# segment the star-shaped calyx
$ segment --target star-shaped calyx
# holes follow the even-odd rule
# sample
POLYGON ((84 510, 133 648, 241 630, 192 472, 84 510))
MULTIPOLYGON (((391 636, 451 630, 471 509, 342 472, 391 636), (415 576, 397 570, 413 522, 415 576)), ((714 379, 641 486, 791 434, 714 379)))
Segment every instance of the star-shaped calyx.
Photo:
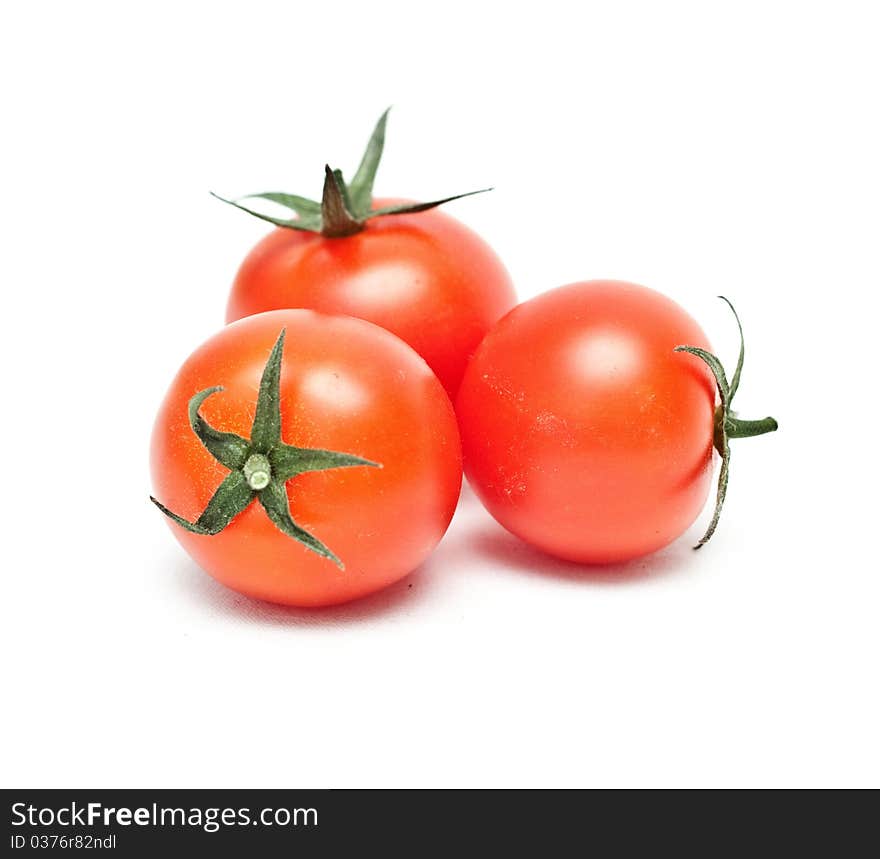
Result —
POLYGON ((491 189, 483 189, 424 203, 407 203, 374 209, 372 192, 375 178, 383 152, 388 109, 377 122, 357 171, 350 183, 346 183, 340 170, 333 170, 326 164, 322 198, 320 202, 285 192, 266 192, 247 195, 235 201, 213 194, 219 199, 273 225, 300 231, 318 233, 327 238, 341 238, 353 235, 363 230, 370 219, 387 215, 422 212, 463 197, 484 192, 491 189), (251 209, 239 201, 249 199, 264 199, 288 209, 295 215, 290 218, 276 218, 251 209))
POLYGON ((328 450, 297 447, 285 444, 281 438, 280 375, 285 334, 282 330, 270 354, 261 379, 250 440, 213 428, 198 412, 208 397, 224 389, 212 386, 197 393, 189 400, 188 412, 190 425, 201 442, 214 458, 230 471, 195 522, 191 522, 172 512, 151 495, 152 502, 177 524, 192 533, 209 536, 218 534, 257 498, 269 518, 279 530, 343 569, 343 563, 328 547, 292 520, 285 485, 288 480, 306 472, 358 466, 382 467, 377 463, 351 454, 328 450))
POLYGON ((740 344, 739 356, 733 376, 729 384, 722 363, 715 355, 699 347, 685 345, 677 346, 674 351, 689 353, 698 357, 706 363, 714 375, 719 393, 720 403, 715 410, 713 443, 721 458, 721 467, 718 481, 714 513, 706 532, 694 548, 698 549, 707 543, 717 528, 726 495, 729 477, 730 455, 729 440, 760 435, 778 430, 778 422, 771 417, 755 420, 740 419, 732 409, 732 401, 738 389, 744 360, 744 341, 741 323, 733 304, 724 296, 718 296, 728 305, 734 316, 739 330, 740 344))

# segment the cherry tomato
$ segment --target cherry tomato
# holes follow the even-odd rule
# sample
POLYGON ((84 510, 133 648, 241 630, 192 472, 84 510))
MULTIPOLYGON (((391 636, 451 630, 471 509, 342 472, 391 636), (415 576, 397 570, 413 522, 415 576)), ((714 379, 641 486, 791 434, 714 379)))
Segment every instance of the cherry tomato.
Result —
MULTIPOLYGON (((393 332, 415 349, 433 369, 452 398, 455 394, 469 359, 490 327, 516 303, 515 295, 509 275, 492 249, 479 236, 445 213, 434 209, 415 213, 387 215, 371 219, 360 232, 341 238, 279 227, 262 239, 247 256, 236 275, 227 307, 227 322, 267 310, 291 307, 305 307, 327 313, 358 316, 393 332)), ((374 202, 374 209, 406 204, 401 201, 382 200, 374 202)))
POLYGON ((297 606, 324 606, 364 596, 397 581, 423 563, 444 534, 456 506, 461 480, 460 446, 452 404, 427 364, 402 341, 382 329, 358 319, 326 316, 307 310, 284 310, 256 315, 230 325, 196 350, 180 369, 159 410, 152 437, 151 464, 155 493, 178 541, 203 569, 226 586, 252 597, 297 606))
POLYGON ((694 320, 677 303, 645 287, 614 281, 591 281, 560 287, 521 305, 504 317, 484 340, 467 370, 457 402, 467 478, 491 514, 510 532, 553 555, 580 562, 605 563, 626 560, 657 550, 684 533, 702 510, 711 484, 716 383, 707 365, 694 355, 673 351, 683 343, 709 351, 708 339, 694 320))

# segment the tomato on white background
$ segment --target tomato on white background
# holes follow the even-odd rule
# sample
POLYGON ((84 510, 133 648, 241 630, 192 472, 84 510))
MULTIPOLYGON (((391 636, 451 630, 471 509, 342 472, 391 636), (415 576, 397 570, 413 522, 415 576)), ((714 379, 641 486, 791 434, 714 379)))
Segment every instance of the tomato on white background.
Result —
POLYGON ((202 568, 224 584, 248 596, 296 606, 324 606, 373 593, 413 571, 426 559, 448 528, 461 486, 460 446, 453 409, 444 390, 424 361, 402 341, 375 325, 349 317, 331 317, 302 309, 262 313, 228 326, 196 350, 176 375, 155 420, 151 454, 154 492, 177 539, 202 568))

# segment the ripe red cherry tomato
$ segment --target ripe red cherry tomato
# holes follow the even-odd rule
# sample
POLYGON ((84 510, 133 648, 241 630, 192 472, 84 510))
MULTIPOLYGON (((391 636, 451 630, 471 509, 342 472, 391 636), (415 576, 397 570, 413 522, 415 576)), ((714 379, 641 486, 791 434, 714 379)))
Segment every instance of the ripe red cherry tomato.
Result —
POLYGON ((673 301, 650 289, 622 282, 596 281, 563 286, 521 305, 503 318, 484 340, 467 371, 456 403, 468 479, 492 515, 511 532, 549 553, 579 562, 603 563, 627 560, 659 549, 683 533, 703 509, 711 483, 716 383, 707 365, 694 355, 674 352, 676 346, 686 344, 710 351, 707 338, 695 321, 673 301))
MULTIPOLYGON (((395 333, 424 357, 453 398, 470 357, 491 326, 515 304, 515 295, 509 275, 495 253, 480 237, 453 218, 436 209, 412 214, 389 215, 370 220, 361 232, 342 238, 328 238, 319 234, 279 227, 259 242, 243 261, 234 281, 227 308, 227 322, 262 311, 288 307, 305 307, 327 313, 350 315, 365 319, 395 333)), ((404 205, 401 201, 380 200, 375 206, 404 205)))
POLYGON ((287 219, 262 214, 239 201, 224 201, 280 227, 260 241, 245 258, 235 279, 227 306, 227 322, 268 310, 299 307, 365 319, 391 331, 415 349, 432 368, 453 399, 469 359, 489 328, 517 302, 509 275, 495 253, 478 235, 435 208, 469 193, 425 203, 373 199, 373 184, 383 151, 388 110, 377 123, 355 175, 347 182, 341 172, 326 166, 321 202, 285 192, 265 192, 240 199, 266 199, 291 211, 287 219))
POLYGON ((228 326, 196 350, 177 374, 158 413, 152 437, 151 462, 155 494, 178 540, 200 566, 220 582, 248 596, 296 606, 324 606, 360 597, 389 585, 421 565, 444 534, 456 506, 461 480, 460 444, 451 403, 428 365, 402 341, 372 324, 352 318, 327 316, 306 310, 287 310, 256 315, 228 326))

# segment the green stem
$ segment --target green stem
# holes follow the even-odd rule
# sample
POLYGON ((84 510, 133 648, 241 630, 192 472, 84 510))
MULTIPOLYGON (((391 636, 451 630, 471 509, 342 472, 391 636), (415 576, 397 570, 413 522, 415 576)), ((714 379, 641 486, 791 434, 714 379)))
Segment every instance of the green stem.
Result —
POLYGON ((321 206, 322 222, 321 234, 328 238, 342 238, 351 236, 363 230, 364 223, 352 215, 345 197, 344 186, 341 175, 330 169, 329 165, 325 165, 325 181, 321 206))
POLYGON ((725 420, 727 436, 730 438, 743 438, 752 437, 775 431, 779 428, 776 420, 771 417, 755 420, 744 420, 729 414, 725 420))
POLYGON ((252 453, 245 462, 243 468, 244 475, 250 488, 256 491, 264 489, 269 483, 272 477, 270 461, 265 455, 258 453, 252 453))

